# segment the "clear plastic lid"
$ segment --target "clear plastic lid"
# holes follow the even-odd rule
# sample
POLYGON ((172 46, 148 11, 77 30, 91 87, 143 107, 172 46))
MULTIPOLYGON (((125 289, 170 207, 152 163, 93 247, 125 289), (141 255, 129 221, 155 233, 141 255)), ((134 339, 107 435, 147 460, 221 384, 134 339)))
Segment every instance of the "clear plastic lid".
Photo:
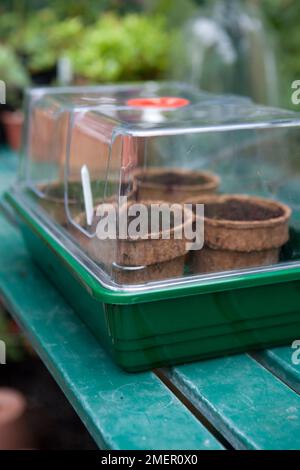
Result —
POLYGON ((22 165, 18 189, 27 207, 42 224, 64 243, 65 247, 107 285, 116 287, 125 285, 158 286, 164 281, 174 282, 220 276, 297 264, 300 257, 300 204, 299 116, 295 113, 256 105, 246 98, 205 94, 181 83, 151 83, 115 86, 38 89, 29 91, 22 165))

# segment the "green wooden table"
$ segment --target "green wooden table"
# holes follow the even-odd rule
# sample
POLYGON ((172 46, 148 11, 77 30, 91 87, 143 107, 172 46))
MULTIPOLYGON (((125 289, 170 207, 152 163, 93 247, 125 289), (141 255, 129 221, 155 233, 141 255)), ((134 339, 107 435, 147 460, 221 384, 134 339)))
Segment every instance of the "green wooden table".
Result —
MULTIPOLYGON (((291 358, 293 351, 290 346, 249 354, 239 355, 137 374, 127 374, 116 366, 60 295, 33 263, 26 251, 17 226, 4 211, 0 216, 0 291, 3 302, 17 321, 75 409, 100 448, 109 449, 245 449, 300 449, 300 365, 293 365, 291 358)), ((2 192, 15 178, 16 156, 3 148, 0 152, 0 187, 2 192)))

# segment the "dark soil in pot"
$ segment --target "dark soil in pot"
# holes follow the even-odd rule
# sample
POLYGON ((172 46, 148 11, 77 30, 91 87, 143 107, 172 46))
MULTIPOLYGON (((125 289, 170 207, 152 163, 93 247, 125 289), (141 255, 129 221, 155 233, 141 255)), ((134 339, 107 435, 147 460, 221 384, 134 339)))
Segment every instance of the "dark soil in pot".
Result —
POLYGON ((219 185, 220 181, 218 176, 212 173, 203 171, 184 170, 179 168, 148 168, 150 169, 137 170, 133 176, 136 183, 138 200, 142 200, 153 199, 174 202, 181 202, 187 199, 202 195, 206 195, 215 193, 219 185))
POLYGON ((280 207, 271 207, 255 204, 255 202, 232 199, 230 199, 224 203, 214 203, 206 205, 205 214, 207 218, 218 220, 241 221, 261 221, 283 216, 283 209, 280 207))
POLYGON ((289 207, 276 201, 245 195, 225 195, 221 196, 208 196, 197 201, 204 204, 204 222, 205 244, 203 249, 192 253, 192 268, 194 272, 215 272, 257 266, 270 265, 278 262, 281 247, 289 240, 289 220, 292 212, 289 207))

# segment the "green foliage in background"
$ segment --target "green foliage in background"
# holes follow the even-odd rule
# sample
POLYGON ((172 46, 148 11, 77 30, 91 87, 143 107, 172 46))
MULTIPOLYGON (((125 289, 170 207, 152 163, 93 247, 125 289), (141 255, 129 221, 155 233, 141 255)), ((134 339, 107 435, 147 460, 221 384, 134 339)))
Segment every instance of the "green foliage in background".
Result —
POLYGON ((144 0, 144 3, 146 10, 153 14, 163 16, 166 20, 168 25, 173 28, 181 26, 184 22, 191 18, 197 11, 197 2, 194 0, 144 0))
POLYGON ((152 79, 160 78, 168 66, 168 53, 171 41, 170 34, 166 32, 164 20, 157 16, 148 17, 143 15, 131 14, 121 17, 111 14, 101 15, 97 23, 89 28, 83 36, 80 49, 71 51, 71 57, 74 63, 75 72, 81 77, 94 81, 118 81, 152 79))
POLYGON ((55 54, 50 50, 48 34, 49 34, 49 29, 55 25, 57 20, 54 12, 49 9, 39 11, 28 18, 28 20, 21 23, 10 36, 8 39, 9 43, 17 52, 20 56, 26 58, 30 70, 35 61, 41 61, 40 69, 47 68, 55 62, 55 57, 51 57, 55 54), (39 54, 40 58, 37 57, 39 54))
MULTIPOLYGON (((50 9, 54 11, 59 19, 64 19, 77 16, 82 18, 85 23, 93 23, 97 17, 103 13, 110 11, 113 11, 122 14, 133 12, 144 12, 144 0, 79 0, 73 1, 51 0, 1 0, 0 5, 0 13, 9 11, 17 13, 22 19, 28 19, 33 14, 42 9, 50 9)), ((186 0, 179 0, 183 4, 186 0)), ((173 0, 175 4, 178 0, 173 0)))
POLYGON ((7 42, 12 35, 13 32, 17 32, 21 22, 21 17, 17 14, 14 12, 1 12, 0 10, 0 42, 4 43, 7 42))
POLYGON ((83 26, 81 20, 76 17, 63 20, 58 20, 55 12, 49 9, 44 9, 31 16, 26 22, 22 23, 9 38, 9 43, 21 56, 25 57, 28 68, 32 73, 43 71, 50 69, 56 65, 57 60, 65 51, 78 46, 83 32, 83 26))
MULTIPOLYGON (((84 13, 85 9, 83 2, 76 3, 76 8, 61 5, 54 1, 52 5, 57 4, 57 8, 43 8, 27 16, 27 21, 21 20, 20 11, 7 12, 0 15, 0 44, 5 43, 16 55, 19 59, 21 68, 21 62, 25 63, 29 73, 33 75, 49 71, 55 67, 59 58, 63 56, 69 56, 73 63, 76 74, 88 81, 97 82, 148 79, 158 79, 162 77, 168 68, 169 51, 171 43, 171 33, 161 15, 148 13, 144 14, 128 13, 121 15, 113 12, 100 14, 96 8, 96 2, 92 2, 95 9, 94 22, 89 15, 77 16, 71 16, 76 13, 84 13)), ((116 7, 120 2, 105 2, 116 7)), ((138 2, 130 2, 132 10, 138 2)), ((102 8, 106 9, 103 3, 102 8)))
MULTIPOLYGON (((160 79, 168 75, 169 69, 170 57, 178 57, 180 48, 177 32, 188 19, 201 12, 201 7, 212 0, 78 0, 74 2, 63 2, 59 0, 0 0, 0 78, 13 84, 12 89, 16 86, 22 88, 29 82, 28 76, 54 70, 59 58, 67 55, 72 59, 76 74, 88 82, 97 82, 148 79, 160 79)), ((254 2, 262 8, 266 18, 273 28, 277 36, 277 41, 281 49, 280 63, 280 76, 283 84, 282 89, 283 103, 290 105, 290 91, 289 84, 294 80, 300 78, 300 0, 240 0, 249 3, 254 2)))
POLYGON ((30 84, 30 79, 26 69, 20 60, 15 52, 11 47, 0 44, 0 79, 4 81, 6 85, 6 97, 7 101, 12 107, 16 108, 20 106, 21 102, 21 96, 20 91, 26 87, 30 84))
POLYGON ((283 102, 288 106, 292 107, 290 98, 291 94, 290 84, 295 80, 300 80, 300 0, 262 0, 262 4, 265 13, 276 34, 278 43, 280 47, 280 56, 279 60, 281 81, 282 81, 282 88, 283 102))
POLYGON ((0 44, 0 75, 1 79, 5 81, 5 83, 12 87, 23 87, 29 85, 29 78, 27 73, 25 67, 23 67, 15 52, 11 47, 0 44))

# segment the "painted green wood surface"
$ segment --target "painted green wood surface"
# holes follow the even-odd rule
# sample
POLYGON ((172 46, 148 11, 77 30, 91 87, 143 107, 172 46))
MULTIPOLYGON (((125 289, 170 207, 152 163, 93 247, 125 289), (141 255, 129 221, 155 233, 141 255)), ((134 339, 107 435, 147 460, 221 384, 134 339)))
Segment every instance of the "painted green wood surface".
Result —
MULTIPOLYGON (((292 388, 300 394, 300 355, 297 350, 285 347, 280 347, 278 348, 270 349, 256 353, 255 358, 259 361, 266 367, 279 377, 292 388), (293 360, 293 354, 295 357, 293 360)), ((300 338, 294 338, 296 339, 300 342, 300 338)), ((300 348, 300 345, 299 345, 297 349, 300 348)))
POLYGON ((44 361, 100 447, 118 449, 221 449, 221 446, 199 421, 187 410, 175 396, 153 373, 127 374, 117 367, 106 354, 78 318, 30 260, 17 229, 13 227, 0 214, 0 291, 9 310, 15 317, 44 361))
POLYGON ((12 184, 16 178, 17 170, 17 155, 8 149, 2 147, 0 150, 0 191, 2 192, 12 184))
POLYGON ((247 355, 237 355, 178 367, 166 373, 171 380, 224 436, 236 449, 289 449, 300 449, 300 396, 252 358, 247 355))

